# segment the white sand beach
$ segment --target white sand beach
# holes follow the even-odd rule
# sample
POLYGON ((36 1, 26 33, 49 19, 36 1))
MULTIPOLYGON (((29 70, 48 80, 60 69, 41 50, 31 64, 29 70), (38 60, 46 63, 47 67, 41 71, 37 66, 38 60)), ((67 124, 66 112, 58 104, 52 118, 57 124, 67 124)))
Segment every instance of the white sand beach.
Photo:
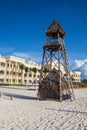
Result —
POLYGON ((29 90, 21 88, 22 89, 17 88, 17 87, 13 89, 9 88, 4 88, 0 87, 0 92, 8 92, 13 94, 13 100, 10 99, 10 97, 2 95, 0 99, 0 130, 87 130, 87 89, 76 89, 74 90, 75 94, 75 101, 71 102, 70 101, 70 100, 63 101, 61 102, 49 100, 43 101, 39 101, 36 99, 37 95, 37 90, 29 90))

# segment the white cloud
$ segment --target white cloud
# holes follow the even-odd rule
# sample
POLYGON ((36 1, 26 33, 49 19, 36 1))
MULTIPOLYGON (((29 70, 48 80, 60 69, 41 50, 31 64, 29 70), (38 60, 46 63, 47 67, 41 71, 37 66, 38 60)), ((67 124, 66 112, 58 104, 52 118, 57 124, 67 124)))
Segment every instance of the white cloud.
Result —
POLYGON ((20 52, 22 53, 18 52, 14 52, 13 55, 18 57, 26 59, 30 58, 34 61, 38 63, 41 63, 41 57, 42 59, 41 55, 42 57, 41 53, 36 52, 30 53, 24 53, 20 52))
POLYGON ((9 52, 13 51, 15 49, 8 47, 0 47, 0 52, 6 53, 9 52))
POLYGON ((72 65, 72 69, 76 69, 82 67, 87 61, 87 59, 83 59, 85 60, 75 60, 74 64, 72 65))
POLYGON ((24 53, 14 52, 13 55, 19 57, 26 59, 30 58, 29 57, 29 54, 28 53, 24 53))
POLYGON ((84 77, 85 75, 87 79, 87 62, 85 63, 83 63, 85 64, 81 66, 80 69, 82 72, 83 75, 84 73, 84 77))
POLYGON ((81 77, 82 79, 85 78, 87 79, 87 59, 83 59, 85 60, 75 60, 75 61, 71 67, 72 70, 79 71, 81 72, 81 77))

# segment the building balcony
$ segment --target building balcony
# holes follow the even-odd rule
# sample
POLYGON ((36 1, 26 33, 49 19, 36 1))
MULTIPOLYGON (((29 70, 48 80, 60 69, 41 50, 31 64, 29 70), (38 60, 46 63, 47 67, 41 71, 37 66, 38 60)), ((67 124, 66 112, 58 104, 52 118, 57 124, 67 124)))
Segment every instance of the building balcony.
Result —
POLYGON ((4 79, 5 78, 4 74, 2 74, 4 75, 0 74, 0 79, 4 79))
POLYGON ((3 71, 7 69, 4 67, 0 67, 0 71, 3 70, 3 71))

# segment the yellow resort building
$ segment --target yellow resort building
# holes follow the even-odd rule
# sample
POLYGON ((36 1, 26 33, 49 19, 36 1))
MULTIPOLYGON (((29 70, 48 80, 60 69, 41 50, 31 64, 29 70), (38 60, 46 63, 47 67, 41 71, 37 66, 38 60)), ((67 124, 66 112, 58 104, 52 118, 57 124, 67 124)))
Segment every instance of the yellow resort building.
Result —
POLYGON ((33 59, 28 59, 26 62, 25 59, 19 58, 20 57, 8 56, 4 57, 0 56, 0 84, 11 85, 38 85, 39 78, 40 74, 41 65, 39 65, 33 61, 31 60, 33 59), (28 72, 26 73, 24 69, 22 70, 20 67, 20 65, 23 65, 28 68, 28 72), (37 70, 37 71, 35 74, 32 70, 31 72, 31 68, 36 68, 37 70))
MULTIPOLYGON (((39 82, 40 73, 41 67, 42 66, 38 64, 33 61, 31 61, 33 60, 29 58, 26 62, 25 59, 19 58, 20 57, 8 56, 4 57, 0 55, 0 84, 7 85, 25 85, 30 86, 34 85, 32 86, 37 86, 39 82), (22 65, 23 65, 28 68, 28 72, 26 74, 26 72, 23 68, 23 70, 19 67, 22 65), (31 68, 36 68, 37 70, 37 71, 35 74, 32 70, 31 72, 31 68)), ((71 71, 70 74, 72 76, 73 80, 73 82, 78 83, 82 82, 81 81, 81 72, 71 71)), ((61 67, 62 72, 64 72, 63 67, 61 67)))

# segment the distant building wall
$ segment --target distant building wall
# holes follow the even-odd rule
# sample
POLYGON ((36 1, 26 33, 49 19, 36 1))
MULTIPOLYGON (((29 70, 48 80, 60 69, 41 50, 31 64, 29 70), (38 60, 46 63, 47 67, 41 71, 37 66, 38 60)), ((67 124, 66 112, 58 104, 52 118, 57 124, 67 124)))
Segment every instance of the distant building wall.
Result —
POLYGON ((71 71, 70 74, 72 78, 72 81, 76 83, 80 83, 81 81, 81 72, 73 71, 71 71))

